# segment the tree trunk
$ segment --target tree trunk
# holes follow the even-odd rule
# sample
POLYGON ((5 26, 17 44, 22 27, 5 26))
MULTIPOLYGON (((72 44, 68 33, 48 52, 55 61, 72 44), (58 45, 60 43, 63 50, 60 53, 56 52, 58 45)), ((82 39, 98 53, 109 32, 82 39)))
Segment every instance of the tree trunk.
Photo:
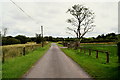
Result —
POLYGON ((78 39, 75 43, 75 49, 78 49, 80 46, 80 41, 78 39))
POLYGON ((75 47, 74 45, 75 49, 77 49, 81 46, 80 45, 82 38, 77 39, 79 38, 77 38, 75 43, 75 47))

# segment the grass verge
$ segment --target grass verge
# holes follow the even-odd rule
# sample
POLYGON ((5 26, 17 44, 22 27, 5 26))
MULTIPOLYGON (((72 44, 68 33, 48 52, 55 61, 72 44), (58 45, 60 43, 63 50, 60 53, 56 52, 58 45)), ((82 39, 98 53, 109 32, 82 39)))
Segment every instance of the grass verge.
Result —
POLYGON ((64 47, 64 46, 60 44, 56 44, 60 47, 64 47))
POLYGON ((48 44, 43 47, 41 47, 32 52, 31 52, 28 54, 24 56, 18 57, 16 57, 12 59, 7 60, 2 66, 2 70, 3 68, 2 73, 2 78, 5 79, 15 78, 19 78, 29 70, 35 62, 39 60, 45 53, 49 48, 49 45, 51 44, 48 44))
MULTIPOLYGON (((89 74, 94 78, 97 80, 118 80, 118 73, 120 70, 118 70, 117 56, 115 55, 116 53, 116 49, 117 51, 116 47, 103 46, 105 47, 101 49, 103 49, 112 51, 110 57, 110 63, 107 63, 106 65, 105 60, 104 56, 106 56, 102 54, 98 55, 101 56, 97 59, 96 60, 94 53, 93 55, 93 52, 91 56, 89 56, 87 51, 86 54, 85 54, 81 52, 79 51, 81 50, 77 50, 64 48, 61 49, 65 54, 71 58, 77 63, 89 74)), ((99 49, 100 49, 100 46, 93 46, 95 47, 99 49)), ((89 47, 90 49, 90 46, 89 47)))

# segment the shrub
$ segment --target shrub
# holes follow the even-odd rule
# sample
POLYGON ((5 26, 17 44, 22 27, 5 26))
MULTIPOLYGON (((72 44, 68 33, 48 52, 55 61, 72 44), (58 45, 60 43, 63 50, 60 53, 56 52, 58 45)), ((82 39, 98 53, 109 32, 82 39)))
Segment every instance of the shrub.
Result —
POLYGON ((2 45, 7 45, 16 44, 20 44, 21 43, 20 40, 13 38, 4 38, 6 37, 2 38, 2 45))

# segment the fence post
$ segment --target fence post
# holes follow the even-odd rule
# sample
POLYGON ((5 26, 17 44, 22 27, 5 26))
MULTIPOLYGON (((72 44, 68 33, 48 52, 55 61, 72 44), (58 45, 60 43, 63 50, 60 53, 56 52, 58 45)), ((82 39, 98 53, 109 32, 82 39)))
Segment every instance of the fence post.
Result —
POLYGON ((5 53, 3 51, 2 59, 2 63, 6 62, 5 61, 5 53))
POLYGON ((96 50, 96 58, 98 58, 98 50, 96 50))
POLYGON ((32 46, 32 52, 33 50, 33 44, 32 46))
POLYGON ((91 55, 91 49, 89 49, 89 55, 91 55))
POLYGON ((25 47, 23 47, 23 54, 25 57, 25 47))
POLYGON ((118 50, 117 48, 118 52, 117 50, 118 56, 118 61, 120 64, 120 40, 117 44, 117 46, 118 50))
POLYGON ((106 57, 107 55, 106 59, 106 63, 109 63, 109 52, 106 52, 106 57))
POLYGON ((84 53, 86 53, 86 49, 84 47, 84 53))
POLYGON ((82 52, 82 48, 80 48, 80 52, 82 52))

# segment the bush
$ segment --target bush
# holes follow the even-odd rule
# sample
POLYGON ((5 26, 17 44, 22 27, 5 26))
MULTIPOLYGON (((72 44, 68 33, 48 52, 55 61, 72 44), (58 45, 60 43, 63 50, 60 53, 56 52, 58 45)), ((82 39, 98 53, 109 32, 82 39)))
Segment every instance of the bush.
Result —
POLYGON ((36 38, 35 42, 38 44, 39 43, 41 43, 42 39, 41 34, 36 34, 36 38))
POLYGON ((8 40, 8 44, 20 44, 20 40, 13 38, 9 38, 8 40))
POLYGON ((21 44, 25 44, 28 40, 29 39, 25 36, 23 35, 19 35, 15 37, 16 39, 20 40, 21 44))
POLYGON ((2 38, 2 45, 7 45, 16 44, 20 44, 21 43, 20 40, 13 38, 2 38))

